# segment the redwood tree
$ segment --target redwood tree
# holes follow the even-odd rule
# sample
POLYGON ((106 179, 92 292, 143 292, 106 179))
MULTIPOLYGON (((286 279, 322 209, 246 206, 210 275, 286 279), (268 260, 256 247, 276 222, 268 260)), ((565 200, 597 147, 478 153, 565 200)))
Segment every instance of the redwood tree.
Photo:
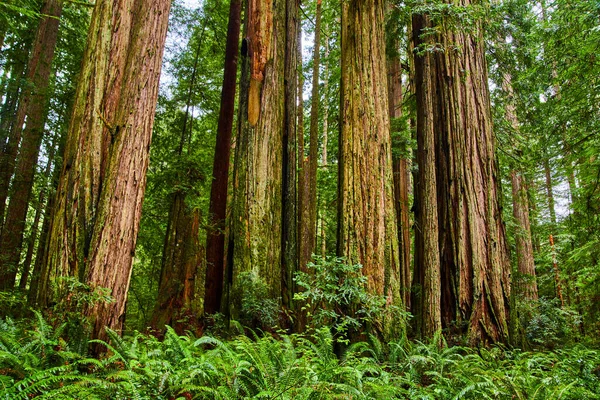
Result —
MULTIPOLYGON (((421 71, 423 83, 417 98, 418 121, 422 124, 432 123, 434 148, 427 146, 418 151, 434 151, 436 192, 419 198, 418 206, 423 214, 437 202, 439 265, 434 262, 419 265, 421 274, 436 276, 439 268, 441 280, 441 315, 442 327, 464 329, 471 344, 501 342, 508 340, 508 326, 510 283, 509 277, 510 267, 499 201, 499 181, 495 160, 493 130, 491 116, 486 62, 480 20, 467 30, 457 30, 443 21, 428 21, 426 16, 416 15, 415 19, 426 18, 414 28, 415 38, 429 44, 416 49, 418 58, 429 60, 430 68, 421 71)), ((424 240, 428 230, 423 226, 416 230, 418 247, 435 240, 424 240)), ((419 182, 423 182, 431 165, 419 162, 419 182)), ((466 7, 472 4, 471 0, 461 0, 458 5, 466 7)), ((417 252, 426 257, 425 248, 417 247, 417 252)), ((435 305, 437 299, 429 302, 435 305)), ((438 290, 431 292, 437 296, 438 290)))
MULTIPOLYGON (((57 41, 62 4, 62 0, 49 0, 44 3, 42 10, 43 17, 38 28, 28 66, 27 79, 27 87, 22 96, 16 116, 17 121, 13 127, 17 137, 23 137, 16 166, 6 218, 0 237, 0 288, 9 289, 14 286, 23 240, 26 222, 26 216, 31 195, 39 151, 43 135, 47 112, 48 96, 52 62, 57 41), (23 133, 20 133, 25 120, 27 120, 23 133)), ((3 172, 2 178, 9 177, 12 172, 10 168, 3 172)), ((0 183, 5 190, 9 181, 5 181, 0 183)), ((7 165, 11 167, 13 160, 9 159, 7 165)), ((5 199, 0 198, 2 204, 5 199)), ((14 156, 10 153, 8 157, 14 156)))
POLYGON ((210 229, 207 234, 206 253, 206 268, 204 312, 208 314, 213 314, 221 310, 221 304, 224 280, 225 260, 225 228, 231 144, 234 117, 240 30, 242 0, 231 0, 230 5, 226 47, 225 51, 224 76, 222 90, 213 168, 213 177, 211 189, 209 212, 210 229))
POLYGON ((371 293, 386 296, 388 304, 399 304, 399 258, 393 190, 391 147, 388 107, 384 24, 385 2, 377 0, 359 0, 342 3, 341 55, 341 127, 339 145, 339 160, 337 253, 351 263, 363 264, 363 274, 368 277, 368 289, 371 293))
POLYGON ((248 0, 241 53, 242 57, 242 73, 241 77, 238 126, 233 183, 233 199, 228 262, 230 294, 230 311, 235 315, 239 315, 242 289, 239 278, 241 273, 251 272, 268 286, 268 297, 279 300, 282 292, 281 252, 282 248, 282 219, 283 135, 285 115, 284 71, 285 51, 285 2, 273 2, 269 0, 248 0))
POLYGON ((48 265, 50 276, 78 276, 94 287, 107 287, 115 301, 109 304, 99 304, 88 307, 84 313, 94 319, 92 336, 104 338, 104 326, 119 330, 123 322, 132 263, 144 192, 150 142, 170 6, 170 1, 136 0, 101 0, 96 3, 92 16, 90 31, 65 149, 64 162, 57 194, 48 246, 48 265))

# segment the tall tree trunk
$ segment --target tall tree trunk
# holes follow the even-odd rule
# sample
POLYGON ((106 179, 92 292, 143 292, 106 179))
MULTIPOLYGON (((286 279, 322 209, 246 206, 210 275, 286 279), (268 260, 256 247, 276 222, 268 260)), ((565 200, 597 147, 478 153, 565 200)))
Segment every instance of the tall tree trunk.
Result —
POLYGON ((294 309, 293 298, 295 290, 294 279, 294 274, 297 270, 299 249, 298 232, 297 185, 297 110, 298 88, 297 82, 298 74, 298 50, 300 46, 298 39, 298 32, 300 28, 298 15, 299 7, 299 0, 286 0, 286 44, 284 72, 285 76, 285 115, 283 139, 283 183, 282 252, 282 299, 284 307, 294 309))
POLYGON ((363 265, 362 273, 368 278, 367 285, 369 292, 386 297, 388 304, 400 305, 399 280, 399 257, 394 204, 390 132, 388 109, 384 25, 385 2, 374 0, 342 2, 341 55, 341 125, 339 145, 339 160, 337 253, 351 263, 359 263, 363 265))
MULTIPOLYGON (((510 173, 513 202, 513 214, 516 224, 515 238, 517 255, 517 264, 518 278, 517 285, 518 294, 529 300, 536 300, 538 296, 531 231, 531 227, 529 215, 529 205, 526 187, 522 174, 516 166, 510 173)), ((505 108, 506 118, 510 123, 513 132, 518 133, 520 128, 515 106, 514 103, 514 93, 511 74, 504 74, 503 85, 503 89, 506 93, 508 97, 508 102, 505 108)))
POLYGON ((78 276, 94 287, 107 287, 115 302, 88 306, 84 313, 93 319, 93 338, 105 338, 104 325, 119 331, 122 326, 145 185, 151 135, 170 5, 170 1, 134 0, 99 0, 95 6, 66 145, 63 169, 58 189, 49 240, 48 260, 50 276, 78 276))
MULTIPOLYGON (((409 164, 409 160, 399 155, 393 155, 393 170, 395 205, 397 221, 397 227, 399 247, 400 254, 399 258, 400 262, 400 288, 402 301, 405 308, 410 311, 411 262, 410 214, 409 193, 410 175, 409 164)), ((388 54, 387 66, 388 78, 388 93, 389 113, 392 131, 393 131, 393 120, 398 119, 402 117, 402 103, 403 99, 402 88, 402 74, 400 56, 398 51, 399 45, 399 41, 393 38, 394 49, 392 54, 388 54)), ((392 136, 392 147, 394 140, 392 136)))
MULTIPOLYGON (((328 168, 328 131, 329 105, 328 101, 329 97, 329 66, 327 62, 325 65, 324 78, 324 84, 323 91, 324 95, 323 110, 323 138, 322 147, 321 164, 323 168, 328 168)), ((320 232, 321 240, 321 256, 325 258, 327 251, 326 223, 325 216, 325 204, 322 204, 321 209, 321 228, 320 232)), ((329 59, 329 47, 327 39, 325 42, 325 58, 329 59)))
POLYGON ((311 258, 312 253, 315 251, 316 241, 316 217, 317 213, 316 204, 317 194, 316 190, 317 182, 318 148, 318 133, 319 93, 320 44, 321 32, 321 0, 317 0, 316 11, 312 81, 311 108, 310 121, 309 152, 308 161, 303 160, 303 166, 302 171, 304 175, 303 183, 304 187, 302 189, 304 194, 302 206, 302 216, 300 230, 301 233, 299 238, 300 252, 299 263, 304 268, 311 258))
MULTIPOLYGON (((183 190, 178 190, 172 197, 171 206, 164 243, 161 267, 161 274, 158 287, 158 297, 153 313, 151 325, 155 329, 161 331, 168 325, 172 326, 178 334, 182 334, 197 320, 194 316, 198 310, 193 310, 194 292, 196 277, 200 263, 199 227, 200 213, 198 209, 193 209, 186 204, 187 193, 183 190)), ((189 84, 187 103, 177 153, 179 159, 183 155, 185 144, 190 142, 193 134, 193 117, 190 113, 193 95, 195 90, 199 59, 203 44, 203 38, 205 30, 203 26, 198 42, 189 84)), ((177 171, 177 186, 193 186, 195 182, 191 181, 184 171, 177 171)))
POLYGON ((553 192, 552 171, 551 173, 550 163, 548 158, 544 158, 543 164, 544 168, 545 176, 545 182, 547 198, 551 224, 552 224, 552 231, 554 231, 557 223, 554 197, 553 192))
MULTIPOLYGON (((24 262, 23 263, 23 269, 20 280, 19 287, 23 292, 26 289, 32 262, 35 245, 37 239, 40 221, 44 207, 44 202, 46 201, 47 193, 52 182, 51 180, 46 180, 39 194, 35 215, 27 245, 27 250, 24 262)), ((56 139, 54 139, 49 148, 49 152, 45 170, 43 174, 44 177, 49 177, 51 173, 54 162, 56 139)), ((43 245, 40 239, 37 246, 43 245)))
POLYGON ((279 300, 282 293, 281 249, 282 245, 282 195, 283 135, 285 115, 284 73, 285 51, 285 3, 266 0, 248 0, 242 53, 242 71, 240 92, 239 123, 234 169, 232 223, 230 234, 231 257, 228 264, 231 289, 230 310, 234 316, 239 316, 241 296, 244 289, 240 284, 240 274, 248 271, 268 285, 268 297, 279 300))
MULTIPOLYGON (((15 57, 11 60, 10 67, 8 60, 4 67, 7 80, 4 101, 0 110, 0 170, 3 174, 5 170, 5 157, 9 152, 7 147, 12 133, 12 126, 15 122, 15 118, 22 87, 22 83, 28 61, 28 56, 29 52, 25 48, 15 51, 15 57)), ((4 194, 3 190, 8 190, 8 187, 2 187, 3 183, 6 179, 4 175, 0 175, 0 200, 6 198, 7 194, 4 194)), ((3 215, 4 203, 0 203, 0 215, 3 215)))
POLYGON ((533 253, 533 249, 527 194, 522 175, 514 169, 511 173, 511 182, 513 201, 513 215, 517 224, 515 235, 517 258, 517 269, 519 273, 517 288, 520 295, 529 300, 536 300, 538 297, 538 292, 535 267, 533 253))
MULTIPOLYGON (((416 159, 419 167, 415 187, 415 265, 413 283, 414 300, 411 304, 413 314, 416 318, 416 330, 421 336, 431 337, 442 328, 441 317, 441 282, 439 236, 439 221, 436 191, 437 184, 436 167, 436 134, 434 122, 435 105, 434 100, 435 87, 431 77, 435 68, 435 60, 429 52, 414 56, 415 87, 417 106, 417 152, 416 159)), ((430 24, 427 17, 422 15, 414 15, 412 19, 412 31, 415 35, 413 39, 416 49, 431 44, 431 37, 421 37, 421 32, 429 28, 430 24)))
POLYGON ((232 133, 234 116, 240 29, 242 0, 231 0, 230 5, 226 47, 225 51, 224 74, 213 167, 213 176, 209 209, 209 224, 210 228, 207 233, 206 256, 206 270, 204 308, 204 314, 213 314, 221 311, 225 264, 225 228, 229 171, 232 133))
POLYGON ((169 221, 165 239, 157 302, 153 313, 151 325, 154 329, 163 330, 166 324, 172 326, 178 334, 182 334, 193 326, 196 314, 193 306, 195 282, 201 255, 199 239, 198 235, 199 231, 200 213, 198 209, 192 209, 186 203, 186 196, 184 192, 179 191, 174 194, 169 217, 169 221))
MULTIPOLYGON (((440 21, 433 31, 424 24, 414 34, 420 36, 430 36, 436 51, 424 47, 418 50, 429 52, 433 58, 430 73, 422 78, 428 83, 423 86, 431 88, 418 105, 417 109, 423 112, 422 101, 431 102, 433 114, 422 118, 432 118, 435 134, 435 150, 441 290, 442 328, 465 326, 470 344, 505 342, 508 338, 509 303, 510 295, 510 265, 499 203, 499 185, 496 165, 487 72, 481 27, 476 25, 476 33, 465 33, 451 30, 440 21)), ((418 207, 425 208, 425 203, 434 199, 422 197, 418 207)), ((459 5, 468 6, 472 2, 468 0, 462 0, 459 5)))
MULTIPOLYGON (((40 22, 34 43, 28 68, 28 88, 25 92, 20 103, 17 117, 26 116, 27 121, 23 134, 23 140, 16 166, 6 218, 0 237, 0 288, 5 290, 13 287, 18 267, 25 228, 27 211, 32 190, 38 155, 43 135, 46 118, 51 67, 58 36, 59 23, 62 10, 62 0, 48 0, 42 8, 42 12, 45 16, 40 22)), ((19 120, 14 129, 19 129, 22 124, 19 120)))

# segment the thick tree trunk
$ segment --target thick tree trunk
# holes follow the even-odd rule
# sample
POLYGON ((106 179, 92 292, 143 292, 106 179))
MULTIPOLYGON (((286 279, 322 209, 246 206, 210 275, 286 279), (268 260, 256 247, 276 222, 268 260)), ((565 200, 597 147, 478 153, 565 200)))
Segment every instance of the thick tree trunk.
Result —
MULTIPOLYGON (((400 254, 399 258, 400 262, 400 286, 401 296, 405 309, 410 310, 411 263, 410 213, 409 194, 410 175, 409 164, 409 160, 397 155, 393 155, 393 171, 395 204, 399 247, 400 254)), ((400 56, 397 48, 399 45, 398 40, 394 40, 395 45, 393 54, 388 54, 387 68, 388 76, 388 97, 390 121, 402 117, 402 103, 403 99, 402 88, 402 74, 400 56)))
MULTIPOLYGON (((32 190, 38 155, 43 135, 46 118, 51 67, 58 36, 59 23, 62 10, 62 0, 47 0, 42 9, 42 14, 46 15, 41 21, 37 32, 28 67, 28 88, 25 92, 20 102, 17 117, 26 116, 27 122, 22 135, 23 139, 12 184, 10 202, 7 209, 6 219, 0 237, 0 289, 11 289, 14 285, 19 262, 26 222, 27 211, 32 190)), ((20 119, 14 129, 19 129, 22 125, 20 119)))
POLYGON ((119 331, 122 327, 135 245, 144 193, 150 141, 170 5, 170 1, 134 0, 101 0, 96 3, 92 17, 89 36, 66 145, 63 169, 58 190, 49 239, 48 260, 50 276, 78 276, 85 279, 92 287, 106 287, 114 299, 113 303, 92 305, 85 310, 85 314, 93 319, 93 338, 105 338, 104 325, 119 331))
MULTIPOLYGON (((439 233, 442 327, 465 327, 470 344, 505 342, 508 338, 509 300, 510 296, 510 265, 499 203, 498 178, 495 162, 494 142, 483 39, 480 27, 475 35, 442 28, 441 22, 432 38, 432 31, 415 30, 415 35, 429 35, 436 50, 421 48, 416 50, 430 52, 428 56, 433 58, 430 73, 424 76, 425 86, 431 88, 418 105, 418 110, 423 111, 422 102, 431 102, 433 114, 418 118, 432 118, 435 134, 435 152, 439 233)), ((424 208, 431 198, 421 197, 419 207, 424 208)), ((464 0, 459 5, 467 6, 472 2, 464 0)))
POLYGON ((400 305, 399 278, 399 257, 394 204, 390 132, 388 109, 384 25, 385 2, 374 0, 342 2, 341 57, 341 125, 339 145, 338 224, 338 255, 346 258, 348 263, 360 263, 363 267, 362 272, 368 279, 368 292, 386 297, 388 304, 400 305))
MULTIPOLYGON (((422 337, 431 337, 442 328, 441 317, 441 282, 439 236, 439 221, 436 191, 437 184, 436 169, 436 130, 434 118, 435 110, 434 96, 436 88, 431 78, 435 65, 433 56, 429 53, 414 56, 415 86, 417 105, 417 154, 416 159, 419 167, 415 187, 415 267, 413 281, 413 288, 414 300, 411 305, 413 314, 416 318, 416 330, 422 337)), ((421 32, 429 27, 428 17, 414 14, 412 22, 412 30, 415 35, 413 39, 417 48, 431 44, 431 38, 421 38, 421 32)))
POLYGON ((209 209, 209 224, 210 228, 207 233, 206 256, 206 269, 204 311, 205 315, 220 312, 223 292, 225 263, 225 228, 229 171, 232 133, 234 116, 240 29, 242 0, 231 0, 230 5, 224 68, 224 77, 222 91, 213 169, 213 177, 209 209))
POLYGON ((239 123, 234 169, 232 222, 230 236, 231 256, 228 265, 231 288, 230 311, 236 318, 241 310, 241 295, 244 289, 240 285, 240 273, 249 272, 268 285, 268 296, 273 299, 280 299, 282 292, 281 252, 282 248, 282 195, 283 135, 285 115, 284 71, 285 53, 285 3, 266 0, 248 0, 244 38, 242 46, 242 70, 240 94, 239 123))

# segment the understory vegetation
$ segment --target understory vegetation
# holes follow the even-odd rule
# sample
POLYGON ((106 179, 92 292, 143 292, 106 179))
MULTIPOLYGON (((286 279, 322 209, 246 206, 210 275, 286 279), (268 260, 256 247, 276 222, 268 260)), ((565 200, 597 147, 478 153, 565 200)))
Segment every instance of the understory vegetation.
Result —
POLYGON ((551 351, 527 351, 498 347, 488 349, 450 346, 438 337, 429 342, 416 342, 403 339, 385 344, 373 336, 349 346, 338 356, 335 352, 335 341, 329 329, 321 328, 308 335, 266 334, 238 335, 224 339, 210 333, 197 338, 191 335, 179 336, 169 327, 163 340, 137 332, 122 338, 109 330, 110 343, 102 342, 108 353, 100 359, 86 357, 85 344, 63 338, 66 322, 54 328, 37 312, 36 318, 25 324, 6 318, 0 324, 0 399, 50 398, 57 399, 224 399, 250 398, 271 399, 590 399, 600 399, 600 351, 578 344, 551 351))

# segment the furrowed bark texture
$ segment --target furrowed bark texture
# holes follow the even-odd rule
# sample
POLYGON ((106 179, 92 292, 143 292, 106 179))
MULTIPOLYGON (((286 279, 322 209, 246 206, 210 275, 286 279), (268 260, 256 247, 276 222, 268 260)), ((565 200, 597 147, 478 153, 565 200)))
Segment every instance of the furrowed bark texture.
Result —
POLYGON ((104 325, 120 331, 122 325, 145 186, 150 141, 170 5, 170 1, 140 0, 103 0, 96 3, 92 17, 89 36, 65 150, 64 164, 56 200, 48 250, 49 276, 78 276, 94 287, 106 287, 115 300, 112 304, 100 304, 86 309, 84 313, 94 319, 92 337, 105 338, 104 325))
MULTIPOLYGON (((537 286, 529 212, 529 204, 526 187, 522 173, 517 166, 510 172, 513 205, 513 214, 516 224, 515 240, 516 244, 518 277, 516 283, 517 294, 528 300, 534 300, 538 298, 538 290, 537 286)), ((514 104, 514 93, 511 75, 507 73, 504 77, 503 84, 503 89, 508 96, 508 102, 505 108, 506 121, 510 122, 513 132, 518 133, 519 129, 519 123, 515 105, 514 104)))
POLYGON ((240 92, 239 123, 236 151, 233 190, 233 210, 230 243, 231 248, 230 271, 231 294, 230 311, 234 316, 239 315, 242 289, 239 284, 240 273, 250 272, 267 284, 269 297, 276 299, 281 298, 282 196, 282 141, 285 115, 284 108, 285 2, 273 2, 269 0, 249 0, 246 12, 246 20, 242 52, 242 72, 240 92))
MULTIPOLYGON (((486 64, 480 25, 475 33, 458 32, 439 26, 433 39, 436 49, 427 57, 433 57, 430 73, 423 78, 432 89, 424 100, 433 104, 433 123, 435 134, 435 152, 439 233, 442 327, 456 327, 467 333, 470 344, 484 344, 507 341, 510 291, 510 266, 499 202, 498 189, 499 185, 495 158, 486 64)), ((432 198, 420 198, 421 207, 432 198)), ((459 5, 467 6, 472 2, 464 0, 459 5)), ((421 30, 415 35, 432 34, 421 30)), ((428 168, 420 163, 419 168, 428 168)))
MULTIPOLYGON (((404 307, 410 311, 411 264, 410 208, 409 199, 410 172, 409 165, 409 160, 393 154, 393 171, 395 206, 397 221, 397 227, 399 247, 400 273, 399 277, 401 296, 404 307)), ((402 74, 400 56, 398 52, 388 56, 387 66, 388 78, 388 100, 390 120, 402 117, 402 104, 403 100, 402 87, 402 74)), ((399 47, 398 39, 394 39, 395 49, 399 47)))
POLYGON ((364 275, 368 277, 368 289, 371 293, 386 296, 388 304, 400 304, 398 247, 394 204, 390 133, 388 110, 384 23, 385 2, 375 0, 342 2, 342 18, 341 41, 342 45, 341 115, 338 198, 338 255, 346 257, 349 263, 362 263, 364 275))
POLYGON ((173 327, 178 334, 184 334, 186 330, 191 328, 195 319, 194 300, 194 292, 196 276, 200 262, 201 254, 198 234, 200 221, 200 213, 198 209, 191 209, 185 202, 185 192, 176 192, 174 196, 170 212, 164 247, 157 302, 153 313, 151 325, 154 329, 162 331, 166 325, 173 327), (185 318, 189 317, 191 321, 185 318))
POLYGON ((214 160, 209 213, 210 229, 207 234, 206 255, 206 269, 204 311, 208 315, 220 312, 223 291, 225 264, 225 228, 231 143, 234 116, 236 87, 242 0, 232 0, 230 4, 226 49, 225 53, 224 74, 214 160))
MULTIPOLYGON (((10 201, 6 213, 6 219, 0 237, 0 288, 5 290, 13 287, 18 267, 25 229, 27 212, 33 186, 34 177, 47 114, 48 94, 52 62, 57 41, 60 18, 62 10, 62 0, 47 0, 42 9, 42 13, 46 15, 40 22, 32 50, 28 67, 28 86, 20 102, 17 118, 23 116, 27 118, 27 122, 22 134, 22 141, 12 184, 10 201)), ((20 120, 14 128, 21 129, 24 123, 20 120)))
MULTIPOLYGON (((437 331, 441 330, 441 283, 438 208, 436 191, 437 186, 436 165, 436 130, 434 118, 435 110, 434 98, 435 88, 433 82, 430 78, 435 67, 433 56, 428 53, 419 53, 414 55, 415 87, 417 106, 417 153, 416 158, 418 166, 417 178, 415 184, 415 267, 413 281, 413 291, 415 298, 411 305, 413 314, 416 318, 416 330, 421 336, 432 337, 437 331)), ((412 21, 412 31, 415 35, 414 39, 415 47, 431 45, 431 38, 420 38, 421 31, 429 25, 428 18, 422 15, 414 15, 412 21)))

